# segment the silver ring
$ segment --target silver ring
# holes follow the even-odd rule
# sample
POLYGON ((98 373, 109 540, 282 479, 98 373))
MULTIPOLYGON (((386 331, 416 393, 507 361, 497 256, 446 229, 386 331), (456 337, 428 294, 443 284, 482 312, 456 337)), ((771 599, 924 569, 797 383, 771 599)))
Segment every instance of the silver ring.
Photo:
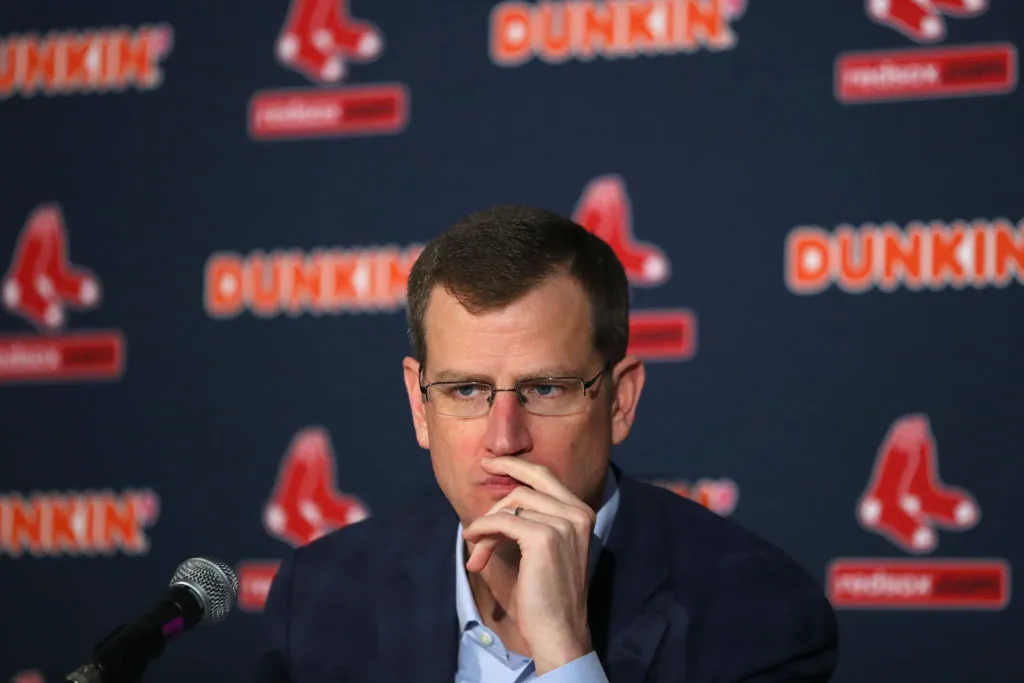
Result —
POLYGON ((514 516, 519 516, 523 508, 521 506, 517 506, 514 511, 514 516))

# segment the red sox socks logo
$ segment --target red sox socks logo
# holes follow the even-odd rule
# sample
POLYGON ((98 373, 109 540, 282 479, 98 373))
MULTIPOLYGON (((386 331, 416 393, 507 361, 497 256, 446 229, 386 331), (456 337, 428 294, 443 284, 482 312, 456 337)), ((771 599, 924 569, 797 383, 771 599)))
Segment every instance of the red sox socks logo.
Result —
POLYGON ((361 521, 369 516, 369 511, 359 499, 338 490, 335 483, 335 458, 327 431, 317 428, 310 428, 298 432, 293 439, 282 461, 276 485, 270 500, 264 510, 264 526, 270 534, 296 547, 304 545, 336 529, 361 521))
POLYGON ((3 305, 10 312, 23 318, 47 333, 62 328, 65 322, 65 308, 84 309, 96 306, 100 299, 100 285, 94 274, 84 268, 73 266, 69 260, 67 234, 60 208, 53 204, 46 204, 35 209, 30 216, 19 238, 12 263, 3 281, 2 292, 3 305))
POLYGON ((10 683, 45 683, 45 679, 42 673, 37 670, 25 670, 17 673, 10 679, 10 683))
POLYGON ((971 495, 962 489, 945 486, 939 479, 936 446, 927 418, 922 415, 910 415, 897 420, 890 429, 878 453, 870 483, 858 506, 858 519, 865 528, 881 535, 910 553, 921 554, 931 552, 938 545, 934 526, 963 531, 977 524, 981 514, 978 505, 971 495))
POLYGON ((746 11, 748 0, 722 0, 722 8, 725 15, 731 20, 742 18, 746 11))
POLYGON ((891 27, 917 42, 930 43, 942 40, 947 33, 943 15, 961 18, 975 17, 985 12, 988 8, 988 0, 866 0, 868 14, 877 22, 891 27))
POLYGON ((633 228, 632 210, 624 182, 620 177, 610 175, 596 178, 589 182, 583 191, 573 214, 573 220, 608 243, 621 261, 631 283, 640 286, 651 287, 663 284, 670 277, 670 263, 660 249, 650 244, 636 241, 633 228))
POLYGON ((854 51, 840 54, 836 62, 834 92, 838 101, 849 104, 1008 94, 1017 89, 1016 46, 1006 42, 952 46, 935 46, 947 37, 947 18, 964 19, 980 16, 988 10, 989 0, 865 0, 866 15, 876 23, 890 28, 923 46, 890 50, 854 51))
MULTIPOLYGON (((294 436, 281 462, 276 483, 263 511, 264 527, 270 535, 294 547, 306 545, 332 531, 360 521, 370 516, 368 508, 356 497, 339 491, 335 483, 335 458, 327 430, 313 427, 301 430, 294 436)), ((280 565, 280 560, 245 560, 237 566, 240 585, 238 604, 244 611, 259 611, 263 609, 272 582, 280 565)))
POLYGON ((92 271, 71 263, 68 252, 68 236, 61 210, 56 203, 46 203, 32 211, 17 239, 11 264, 0 281, 0 299, 4 310, 31 323, 41 334, 12 334, 0 336, 0 382, 9 383, 62 380, 79 381, 89 379, 106 380, 120 377, 124 368, 124 339, 119 331, 111 330, 68 333, 61 330, 68 324, 68 310, 84 310, 96 307, 101 299, 100 283, 92 271))
POLYGON ((379 58, 383 48, 382 34, 372 25, 366 22, 353 20, 348 12, 348 0, 293 0, 286 23, 277 43, 277 57, 283 64, 301 73, 314 82, 337 82, 345 76, 347 61, 366 62, 379 58))
POLYGON ((660 478, 649 478, 648 483, 664 488, 682 497, 692 500, 722 516, 729 516, 735 511, 739 496, 739 488, 732 479, 701 479, 694 483, 684 480, 660 478))
MULTIPOLYGON (((926 555, 937 547, 937 528, 964 530, 977 525, 981 514, 976 500, 965 489, 948 486, 940 480, 936 445, 927 416, 913 413, 894 420, 879 448, 868 486, 858 501, 856 517, 865 529, 878 534, 912 555, 926 555)), ((1002 558, 950 558, 918 557, 908 558, 843 557, 833 559, 826 569, 827 596, 834 607, 864 609, 950 609, 1003 610, 1010 601, 1010 563, 1002 558)))
POLYGON ((409 112, 409 92, 402 82, 325 88, 345 80, 351 63, 367 63, 377 60, 385 50, 383 33, 372 23, 351 17, 348 0, 293 0, 275 45, 277 61, 316 85, 311 88, 290 88, 257 92, 251 97, 248 115, 249 134, 255 140, 291 140, 329 137, 397 134, 407 127, 409 112))
MULTIPOLYGON (((671 275, 671 265, 664 252, 652 244, 637 240, 634 233, 632 207, 624 180, 618 175, 604 175, 593 179, 584 188, 573 212, 573 220, 608 243, 621 262, 631 285, 647 288, 656 287, 665 283, 671 275)), ((690 309, 634 310, 630 317, 630 352, 651 360, 683 360, 691 358, 696 352, 696 318, 690 309)))

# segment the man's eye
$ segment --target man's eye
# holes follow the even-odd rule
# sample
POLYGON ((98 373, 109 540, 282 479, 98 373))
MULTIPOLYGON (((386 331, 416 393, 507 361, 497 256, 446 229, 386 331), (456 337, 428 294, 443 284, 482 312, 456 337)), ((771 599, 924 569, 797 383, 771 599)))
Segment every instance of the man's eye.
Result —
POLYGON ((487 393, 485 388, 481 384, 460 384, 447 386, 445 393, 453 398, 464 400, 476 398, 485 393, 487 393))
POLYGON ((566 384, 557 382, 545 382, 543 383, 530 383, 522 387, 523 394, 528 398, 549 399, 561 397, 567 393, 569 388, 566 384))

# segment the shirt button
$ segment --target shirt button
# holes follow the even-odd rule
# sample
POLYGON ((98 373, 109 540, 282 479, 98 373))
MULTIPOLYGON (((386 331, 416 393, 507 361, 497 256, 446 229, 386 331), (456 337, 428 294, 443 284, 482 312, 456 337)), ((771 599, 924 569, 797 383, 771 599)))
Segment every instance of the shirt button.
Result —
POLYGON ((491 635, 485 632, 480 636, 480 640, 483 645, 488 646, 494 641, 491 635))

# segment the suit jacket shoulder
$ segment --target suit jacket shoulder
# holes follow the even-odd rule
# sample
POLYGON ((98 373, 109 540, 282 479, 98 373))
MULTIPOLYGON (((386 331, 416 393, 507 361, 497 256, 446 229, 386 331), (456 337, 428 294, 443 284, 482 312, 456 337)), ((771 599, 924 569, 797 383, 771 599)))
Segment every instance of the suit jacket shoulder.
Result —
POLYGON ((281 564, 273 582, 261 618, 267 644, 263 652, 257 681, 366 680, 361 668, 372 664, 367 655, 381 653, 385 642, 398 635, 382 627, 403 622, 409 625, 407 633, 414 631, 417 622, 445 618, 443 607, 425 616, 414 615, 409 597, 423 593, 425 585, 436 584, 435 596, 451 591, 450 610, 454 634, 454 550, 457 519, 446 499, 435 492, 394 513, 374 516, 337 530, 291 551, 281 564))
POLYGON ((780 548, 730 519, 725 518, 697 503, 660 487, 637 482, 633 485, 644 487, 644 495, 659 515, 666 544, 676 574, 685 574, 691 578, 693 573, 722 577, 752 573, 763 578, 760 582, 765 590, 785 591, 807 589, 818 590, 817 585, 807 572, 780 548))
POLYGON ((736 523, 670 491, 626 478, 624 487, 639 502, 637 517, 629 521, 632 526, 650 526, 664 544, 668 567, 664 590, 670 593, 686 623, 687 668, 694 680, 753 681, 828 681, 836 665, 837 629, 835 614, 821 587, 799 564, 778 547, 736 523))

